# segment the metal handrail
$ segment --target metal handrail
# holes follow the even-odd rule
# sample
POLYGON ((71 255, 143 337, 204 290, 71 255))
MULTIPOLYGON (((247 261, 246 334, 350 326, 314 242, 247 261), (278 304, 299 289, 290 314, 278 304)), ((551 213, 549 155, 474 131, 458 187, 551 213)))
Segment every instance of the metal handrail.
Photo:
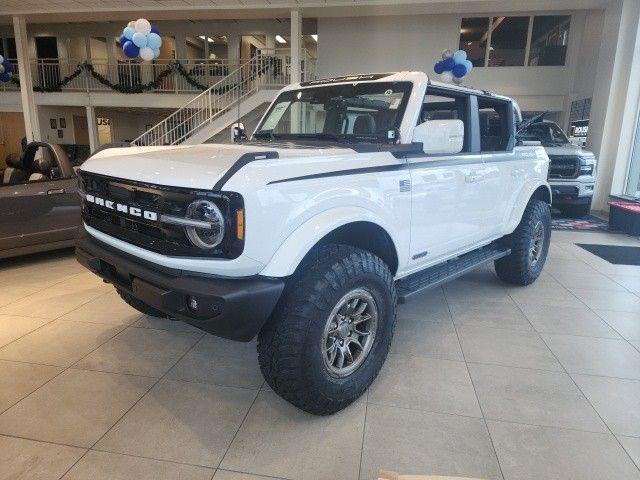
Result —
MULTIPOLYGON (((270 88, 280 88, 290 83, 290 54, 276 56, 259 54, 243 64, 206 90, 192 99, 159 123, 132 141, 131 145, 175 145, 181 143, 198 131, 205 125, 210 123, 234 108, 239 108, 241 102, 259 90, 270 88)), ((305 67, 304 79, 311 79, 311 73, 305 67)))

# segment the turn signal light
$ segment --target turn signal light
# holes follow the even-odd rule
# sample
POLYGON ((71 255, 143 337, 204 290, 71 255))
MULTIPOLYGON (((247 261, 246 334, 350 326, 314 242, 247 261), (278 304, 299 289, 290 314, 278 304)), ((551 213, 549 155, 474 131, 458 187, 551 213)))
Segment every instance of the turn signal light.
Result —
POLYGON ((237 239, 242 240, 244 239, 245 227, 245 220, 244 211, 243 209, 239 209, 236 213, 236 217, 237 233, 236 232, 237 239))

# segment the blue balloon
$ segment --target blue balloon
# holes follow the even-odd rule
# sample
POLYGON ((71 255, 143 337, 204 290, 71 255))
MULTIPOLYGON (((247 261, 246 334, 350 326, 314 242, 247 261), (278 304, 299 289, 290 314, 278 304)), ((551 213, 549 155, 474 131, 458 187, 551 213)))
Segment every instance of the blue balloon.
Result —
POLYGON ((470 73, 473 68, 473 64, 470 60, 466 60, 462 63, 464 64, 467 70, 467 74, 470 73))
POLYGON ((447 59, 441 61, 442 65, 443 71, 451 71, 455 65, 455 60, 454 62, 453 58, 447 58, 447 59))
POLYGON ((148 46, 153 49, 160 48, 160 47, 162 43, 162 39, 158 34, 154 33, 150 33, 147 38, 147 46, 148 46))
POLYGON ((160 54, 160 49, 158 48, 153 48, 154 56, 154 58, 158 58, 160 54))
POLYGON ((467 55, 465 51, 461 50, 459 50, 454 53, 452 57, 456 64, 461 64, 467 59, 467 55))
POLYGON ((121 35, 118 40, 118 43, 120 44, 121 48, 128 39, 123 35, 121 35))
POLYGON ((0 75, 0 82, 7 82, 11 80, 11 74, 5 73, 1 74, 0 75))
POLYGON ((465 65, 463 64, 458 64, 453 67, 452 72, 454 77, 458 78, 462 78, 463 77, 467 74, 467 70, 465 65))
POLYGON ((443 63, 441 60, 434 65, 434 71, 436 74, 440 74, 444 72, 444 68, 443 63))
POLYGON ((8 74, 13 72, 14 70, 14 66, 10 61, 5 59, 3 63, 2 61, 2 65, 4 66, 5 72, 6 73, 8 74))
POLYGON ((136 32, 134 28, 128 26, 124 28, 123 32, 123 36, 128 40, 132 40, 133 37, 136 32))
POLYGON ((147 46, 147 36, 144 34, 139 32, 135 32, 131 40, 137 47, 141 48, 147 46))
POLYGON ((123 46, 123 51, 127 57, 131 58, 135 58, 139 55, 139 51, 140 49, 131 41, 127 41, 123 46))
POLYGON ((154 33, 159 35, 159 31, 157 27, 158 26, 153 25, 152 24, 150 33, 154 33))

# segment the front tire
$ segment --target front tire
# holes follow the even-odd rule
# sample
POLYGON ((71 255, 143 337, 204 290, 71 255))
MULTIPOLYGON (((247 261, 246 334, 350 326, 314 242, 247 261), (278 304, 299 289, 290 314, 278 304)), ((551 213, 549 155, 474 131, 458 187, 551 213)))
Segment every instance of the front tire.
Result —
POLYGON ((343 409, 363 394, 376 377, 386 358, 393 335, 396 317, 396 292, 392 275, 387 265, 378 257, 367 251, 344 245, 325 245, 310 254, 291 279, 274 313, 258 336, 258 351, 260 367, 267 382, 278 395, 304 411, 318 415, 328 415, 343 409))
POLYGON ((515 231, 503 240, 505 246, 511 249, 511 254, 495 261, 495 269, 499 278, 507 283, 524 286, 533 283, 541 273, 548 253, 551 231, 551 217, 549 205, 541 200, 531 199, 526 207, 521 220, 515 231))

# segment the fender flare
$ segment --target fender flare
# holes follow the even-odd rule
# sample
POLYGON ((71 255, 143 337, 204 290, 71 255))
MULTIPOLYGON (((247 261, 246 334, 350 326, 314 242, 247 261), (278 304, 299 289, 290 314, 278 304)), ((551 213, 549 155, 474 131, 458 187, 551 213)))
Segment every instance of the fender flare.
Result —
POLYGON ((387 232, 391 238, 399 258, 397 239, 390 233, 391 231, 380 218, 371 211, 361 207, 338 207, 321 212, 309 219, 293 231, 278 248, 265 267, 259 274, 263 276, 276 277, 284 277, 293 274, 300 263, 310 250, 323 238, 341 226, 356 222, 369 222, 378 226, 387 232))
POLYGON ((530 179, 520 191, 513 206, 508 222, 506 223, 505 234, 512 233, 517 227, 521 219, 527 204, 536 191, 541 187, 545 188, 547 192, 549 201, 547 202, 551 205, 552 195, 550 186, 545 182, 538 179, 530 179))

